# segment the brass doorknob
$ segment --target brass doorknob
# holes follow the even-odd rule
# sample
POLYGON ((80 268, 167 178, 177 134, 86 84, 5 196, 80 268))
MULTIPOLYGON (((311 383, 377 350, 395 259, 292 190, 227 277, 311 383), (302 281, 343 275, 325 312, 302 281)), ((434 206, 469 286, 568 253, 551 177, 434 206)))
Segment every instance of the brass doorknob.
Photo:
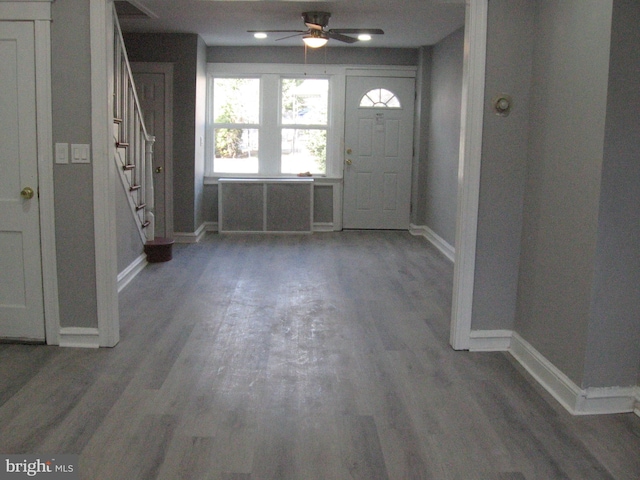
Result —
POLYGON ((163 169, 163 168, 164 167, 160 166, 156 168, 155 171, 157 173, 162 173, 163 169))
POLYGON ((352 160, 350 159, 346 159, 345 163, 348 165, 352 165, 352 160))
POLYGON ((20 193, 23 198, 28 200, 33 198, 35 193, 33 189, 29 187, 26 187, 22 189, 21 193, 20 193))
POLYGON ((346 151, 347 154, 351 154, 352 153, 352 149, 350 148, 349 147, 346 151))

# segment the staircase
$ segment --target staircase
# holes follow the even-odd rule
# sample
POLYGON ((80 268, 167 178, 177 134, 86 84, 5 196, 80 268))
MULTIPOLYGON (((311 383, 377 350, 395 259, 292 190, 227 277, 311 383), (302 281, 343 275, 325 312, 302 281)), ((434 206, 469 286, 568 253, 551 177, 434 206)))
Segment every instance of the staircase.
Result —
POLYGON ((114 8, 114 74, 113 129, 115 148, 115 160, 122 183, 127 193, 128 201, 143 243, 154 242, 154 220, 153 163, 153 145, 156 138, 148 134, 144 122, 118 20, 114 8))

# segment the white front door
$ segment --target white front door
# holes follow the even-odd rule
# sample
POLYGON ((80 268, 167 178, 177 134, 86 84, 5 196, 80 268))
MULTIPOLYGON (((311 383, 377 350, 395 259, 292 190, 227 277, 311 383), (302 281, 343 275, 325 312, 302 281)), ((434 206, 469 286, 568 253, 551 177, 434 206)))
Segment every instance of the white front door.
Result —
POLYGON ((153 149, 155 237, 173 237, 172 184, 171 138, 172 134, 172 75, 173 69, 171 64, 157 63, 132 62, 131 66, 135 84, 147 131, 151 135, 156 136, 153 149))
POLYGON ((34 41, 34 25, 30 22, 0 22, 0 120, 0 337, 6 338, 43 341, 45 337, 39 219, 36 120, 34 41))
POLYGON ((349 76, 347 80, 345 121, 344 182, 343 223, 346 229, 408 229, 410 221, 411 180, 413 149, 413 131, 415 84, 414 78, 375 77, 349 76))

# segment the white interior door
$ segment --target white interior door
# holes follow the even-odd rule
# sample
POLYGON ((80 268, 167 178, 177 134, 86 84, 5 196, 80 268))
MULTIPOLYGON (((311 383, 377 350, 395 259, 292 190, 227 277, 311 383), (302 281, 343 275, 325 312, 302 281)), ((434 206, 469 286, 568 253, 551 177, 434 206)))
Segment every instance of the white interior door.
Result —
POLYGON ((164 63, 141 63, 137 62, 131 64, 132 71, 136 88, 148 133, 156 137, 153 150, 155 217, 155 236, 160 237, 173 237, 172 188, 172 164, 171 159, 172 141, 172 65, 164 63))
POLYGON ((349 76, 347 80, 345 116, 344 186, 343 219, 344 229, 408 229, 410 220, 411 179, 413 148, 413 131, 415 84, 415 78, 375 77, 349 76))
POLYGON ((34 27, 32 22, 0 22, 0 120, 0 337, 41 341, 45 339, 41 254, 40 243, 38 189, 35 88, 34 27))

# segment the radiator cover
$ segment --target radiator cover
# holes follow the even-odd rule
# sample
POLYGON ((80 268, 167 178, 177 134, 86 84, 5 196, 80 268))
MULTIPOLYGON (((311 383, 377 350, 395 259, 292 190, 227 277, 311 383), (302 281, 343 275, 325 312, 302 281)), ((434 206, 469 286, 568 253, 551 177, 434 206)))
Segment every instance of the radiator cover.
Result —
POLYGON ((314 182, 312 178, 270 179, 261 179, 221 178, 218 182, 218 213, 219 233, 244 232, 301 233, 311 233, 313 222, 313 188, 314 182))

